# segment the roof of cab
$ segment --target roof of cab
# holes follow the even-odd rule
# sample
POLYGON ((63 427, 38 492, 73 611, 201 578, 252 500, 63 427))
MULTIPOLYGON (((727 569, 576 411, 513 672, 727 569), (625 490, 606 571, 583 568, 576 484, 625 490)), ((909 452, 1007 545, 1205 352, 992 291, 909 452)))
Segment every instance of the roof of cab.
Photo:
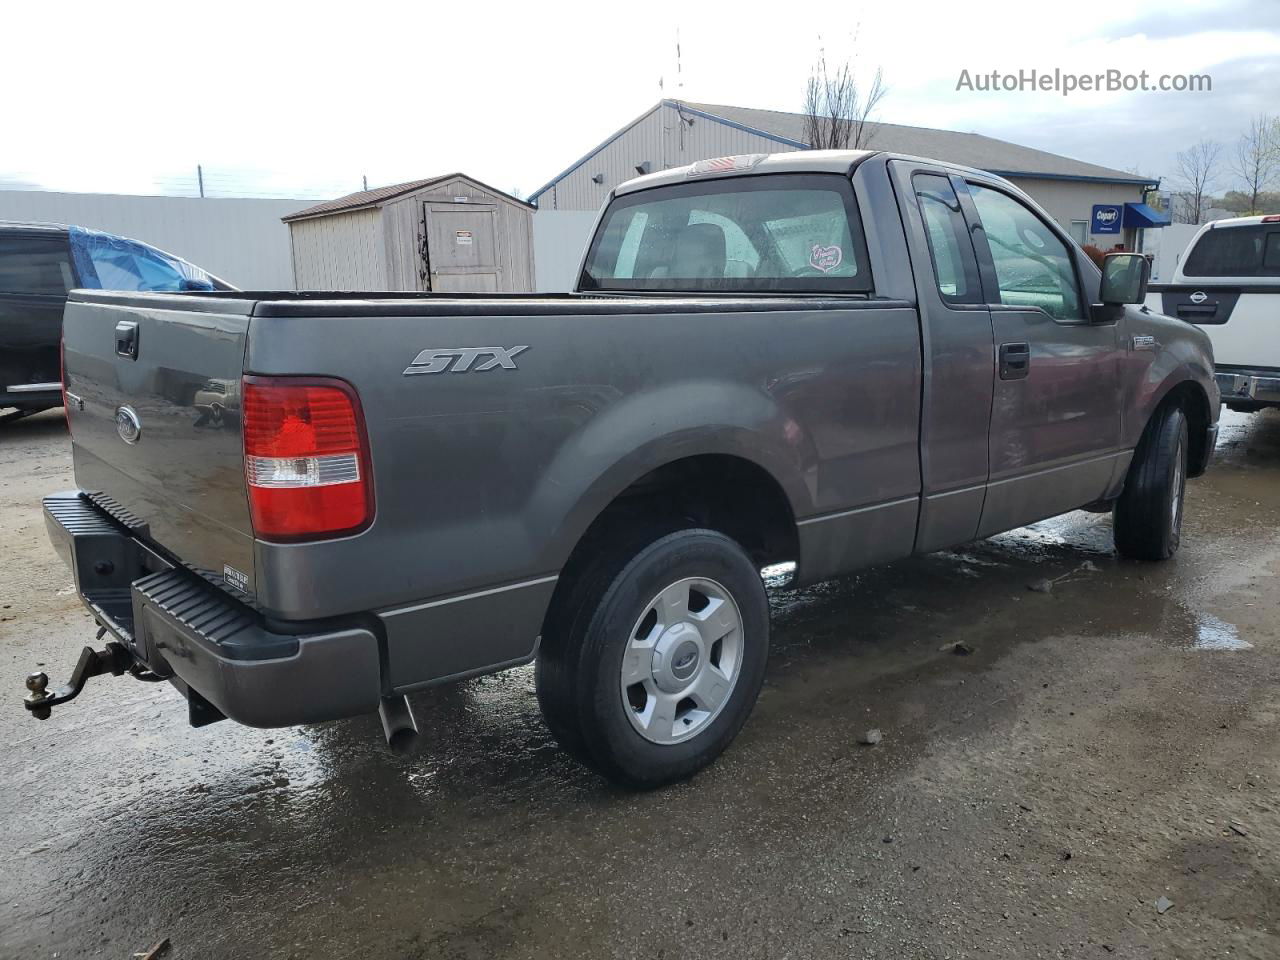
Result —
POLYGON ((755 154, 706 160, 637 177, 620 184, 614 192, 617 196, 661 185, 714 178, 781 173, 828 173, 849 174, 856 166, 872 156, 882 155, 889 159, 913 161, 934 165, 966 175, 979 176, 1004 182, 1004 178, 990 172, 945 161, 873 150, 808 150, 799 152, 768 154, 755 154), (736 161, 745 161, 740 165, 726 164, 723 169, 715 169, 716 161, 736 161))
POLYGON ((1208 229, 1215 229, 1257 225, 1264 222, 1280 223, 1280 218, 1275 214, 1260 214, 1256 215, 1220 219, 1211 221, 1204 226, 1208 229))
POLYGON ((68 232, 69 227, 64 224, 38 221, 0 220, 0 231, 9 232, 64 234, 68 232))

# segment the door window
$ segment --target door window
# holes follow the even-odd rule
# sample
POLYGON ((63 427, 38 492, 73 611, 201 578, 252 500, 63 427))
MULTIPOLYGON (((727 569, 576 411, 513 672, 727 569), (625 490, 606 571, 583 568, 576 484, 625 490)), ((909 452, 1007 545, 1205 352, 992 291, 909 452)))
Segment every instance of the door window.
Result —
POLYGON ((838 175, 772 175, 677 183, 618 197, 610 206, 592 243, 582 279, 582 289, 737 293, 868 292, 872 287, 864 240, 849 181, 838 175))
POLYGON ((27 237, 0 237, 0 293, 48 296, 64 296, 73 285, 68 246, 64 240, 27 237))
POLYGON ((1012 306, 1041 309, 1055 319, 1070 320, 1083 318, 1074 265, 1067 245, 1031 209, 1012 197, 980 184, 970 183, 969 188, 983 226, 995 270, 1000 303, 1012 306))
POLYGON ((934 174, 917 174, 912 180, 926 229, 926 235, 933 263, 935 282, 942 299, 952 303, 981 303, 981 299, 975 259, 960 204, 952 184, 946 176, 934 174))

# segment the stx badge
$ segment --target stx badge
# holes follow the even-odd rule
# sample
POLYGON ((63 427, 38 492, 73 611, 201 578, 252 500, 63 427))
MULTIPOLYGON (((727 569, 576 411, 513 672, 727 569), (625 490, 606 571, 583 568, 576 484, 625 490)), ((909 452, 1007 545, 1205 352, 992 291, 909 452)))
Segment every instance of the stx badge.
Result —
POLYGON ((520 353, 528 349, 528 344, 509 347, 429 348, 421 351, 404 371, 404 375, 434 374, 448 371, 458 373, 473 371, 480 372, 495 369, 516 370, 517 366, 513 359, 520 353), (482 357, 488 358, 477 365, 476 361, 482 357))

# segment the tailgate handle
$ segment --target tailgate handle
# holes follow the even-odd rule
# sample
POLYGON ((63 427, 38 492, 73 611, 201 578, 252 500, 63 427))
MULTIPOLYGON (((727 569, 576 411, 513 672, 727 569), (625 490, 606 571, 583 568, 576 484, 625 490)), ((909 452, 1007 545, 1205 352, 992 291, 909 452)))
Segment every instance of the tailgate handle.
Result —
POLYGON ((1211 304, 1201 305, 1179 304, 1176 309, 1177 317, 1186 319, 1195 318, 1211 318, 1216 315, 1218 304, 1215 302, 1211 304))
POLYGON ((1029 375, 1030 355, 1029 343, 1023 342, 999 344, 999 373, 1000 379, 1007 380, 1024 379, 1029 375))
POLYGON ((138 324, 133 321, 119 321, 115 327, 115 347, 117 355, 132 360, 136 360, 138 355, 138 324))

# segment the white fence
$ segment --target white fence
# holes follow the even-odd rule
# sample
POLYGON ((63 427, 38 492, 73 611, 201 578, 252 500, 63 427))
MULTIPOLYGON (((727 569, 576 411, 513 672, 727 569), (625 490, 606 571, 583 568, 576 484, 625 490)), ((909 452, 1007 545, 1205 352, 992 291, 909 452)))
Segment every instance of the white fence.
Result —
POLYGON ((535 283, 537 292, 564 292, 574 288, 585 247, 591 236, 597 212, 540 210, 534 214, 534 241, 535 283))
POLYGON ((0 220, 50 221, 102 230, 143 241, 192 262, 243 290, 292 290, 293 282, 288 229, 279 218, 309 205, 309 201, 289 199, 210 198, 61 193, 38 191, 0 191, 0 220))

